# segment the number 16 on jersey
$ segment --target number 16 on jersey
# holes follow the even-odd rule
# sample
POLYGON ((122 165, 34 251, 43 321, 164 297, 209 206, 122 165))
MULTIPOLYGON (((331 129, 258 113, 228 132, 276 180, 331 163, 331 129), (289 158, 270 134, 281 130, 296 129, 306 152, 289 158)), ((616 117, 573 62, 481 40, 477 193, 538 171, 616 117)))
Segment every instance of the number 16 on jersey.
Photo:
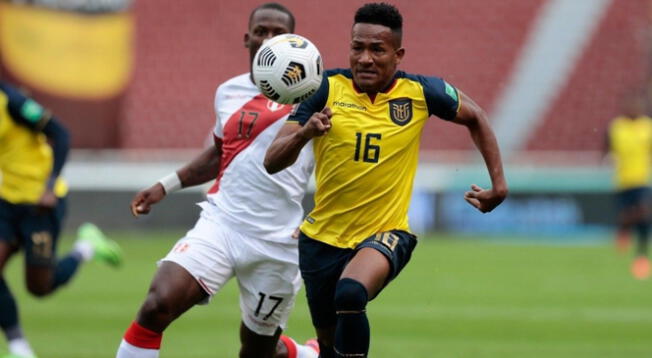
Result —
POLYGON ((357 132, 356 135, 356 141, 354 157, 354 161, 359 161, 362 159, 363 162, 372 163, 378 163, 380 155, 380 146, 378 143, 382 137, 380 133, 367 133, 363 135, 363 133, 357 132), (363 136, 364 138, 364 145, 363 142, 363 136))

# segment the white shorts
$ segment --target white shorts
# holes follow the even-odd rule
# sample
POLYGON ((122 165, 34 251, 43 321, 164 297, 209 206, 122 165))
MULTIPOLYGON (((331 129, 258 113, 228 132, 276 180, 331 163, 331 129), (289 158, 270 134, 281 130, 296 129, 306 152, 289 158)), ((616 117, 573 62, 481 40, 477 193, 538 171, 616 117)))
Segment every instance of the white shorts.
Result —
POLYGON ((273 335, 278 327, 284 329, 301 283, 298 261, 298 244, 295 240, 288 243, 279 243, 245 236, 221 224, 209 213, 203 211, 194 228, 189 231, 184 238, 180 239, 162 261, 172 261, 186 269, 209 295, 209 299, 214 295, 235 275, 239 284, 241 316, 243 323, 254 332, 261 335, 273 335))

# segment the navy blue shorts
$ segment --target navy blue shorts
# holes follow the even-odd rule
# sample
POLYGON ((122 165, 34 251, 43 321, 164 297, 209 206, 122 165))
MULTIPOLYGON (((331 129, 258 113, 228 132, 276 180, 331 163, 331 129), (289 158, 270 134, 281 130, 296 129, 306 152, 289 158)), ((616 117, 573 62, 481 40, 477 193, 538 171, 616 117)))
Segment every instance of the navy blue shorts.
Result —
POLYGON ((626 209, 632 207, 643 205, 646 205, 650 198, 650 188, 646 187, 638 187, 619 191, 616 196, 617 204, 619 209, 626 209))
POLYGON ((395 278, 410 260, 411 254, 417 243, 416 236, 404 231, 395 230, 388 232, 380 233, 366 239, 353 249, 338 248, 313 239, 301 233, 299 239, 299 254, 300 268, 304 283, 308 302, 314 327, 319 328, 331 327, 336 324, 336 317, 334 303, 335 287, 344 269, 357 251, 365 247, 374 248, 386 256, 390 263, 390 273, 385 285, 395 278))
POLYGON ((56 247, 66 209, 66 203, 65 198, 60 198, 55 209, 43 212, 36 205, 28 204, 13 204, 0 199, 0 241, 6 241, 11 245, 23 249, 25 253, 25 264, 30 265, 46 266, 53 264, 56 260, 56 247))

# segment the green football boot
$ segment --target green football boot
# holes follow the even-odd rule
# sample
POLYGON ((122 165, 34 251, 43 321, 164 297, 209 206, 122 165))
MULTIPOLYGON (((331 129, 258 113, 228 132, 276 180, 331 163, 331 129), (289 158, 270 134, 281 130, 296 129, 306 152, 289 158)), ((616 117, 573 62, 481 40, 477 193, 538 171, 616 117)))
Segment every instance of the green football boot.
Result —
POLYGON ((118 267, 122 264, 123 256, 120 246, 114 241, 107 238, 97 226, 91 223, 83 223, 78 230, 78 240, 87 242, 93 247, 94 251, 93 260, 100 261, 106 263, 111 266, 118 267))

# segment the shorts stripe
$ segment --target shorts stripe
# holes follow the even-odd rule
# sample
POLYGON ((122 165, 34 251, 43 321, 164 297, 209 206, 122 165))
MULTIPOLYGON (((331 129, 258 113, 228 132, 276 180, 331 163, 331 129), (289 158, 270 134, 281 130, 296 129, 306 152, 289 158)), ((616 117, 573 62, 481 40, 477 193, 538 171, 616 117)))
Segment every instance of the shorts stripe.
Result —
POLYGON ((196 279, 198 283, 202 288, 205 292, 211 296, 214 295, 214 291, 213 293, 212 291, 201 278, 196 278, 196 279))

